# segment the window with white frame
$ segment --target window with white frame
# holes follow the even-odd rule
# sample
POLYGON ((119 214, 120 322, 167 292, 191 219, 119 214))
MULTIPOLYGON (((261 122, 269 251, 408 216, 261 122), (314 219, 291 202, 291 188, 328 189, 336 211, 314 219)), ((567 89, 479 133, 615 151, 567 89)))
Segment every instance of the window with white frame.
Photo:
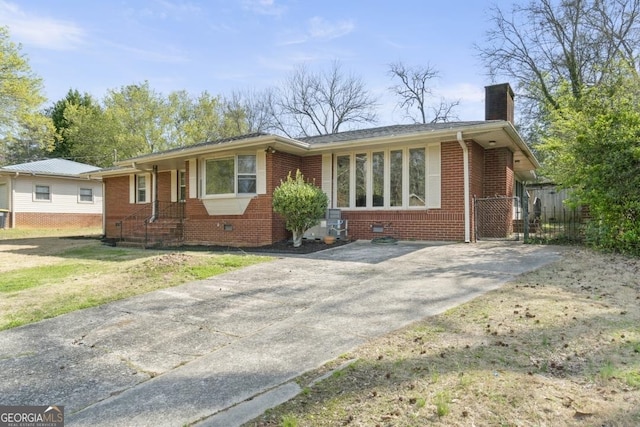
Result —
POLYGON ((93 203, 94 200, 93 195, 93 189, 91 188, 79 188, 79 196, 78 198, 80 203, 93 203))
POLYGON ((378 208, 401 209, 440 208, 440 144, 424 146, 408 147, 396 149, 342 153, 335 156, 335 201, 337 208, 378 208))
POLYGON ((151 191, 152 177, 150 173, 143 173, 139 174, 131 174, 129 177, 129 204, 139 204, 150 203, 152 194, 151 191))
POLYGON ((147 202, 147 177, 144 175, 136 175, 136 203, 143 203, 147 202))
POLYGON ((205 196, 251 194, 256 194, 256 155, 238 155, 229 157, 209 159, 204 162, 205 196))
POLYGON ((34 200, 37 201, 51 201, 51 197, 50 186, 46 185, 35 185, 34 192, 34 200))
POLYGON ((182 170, 178 172, 178 201, 182 202, 186 201, 186 171, 182 170))

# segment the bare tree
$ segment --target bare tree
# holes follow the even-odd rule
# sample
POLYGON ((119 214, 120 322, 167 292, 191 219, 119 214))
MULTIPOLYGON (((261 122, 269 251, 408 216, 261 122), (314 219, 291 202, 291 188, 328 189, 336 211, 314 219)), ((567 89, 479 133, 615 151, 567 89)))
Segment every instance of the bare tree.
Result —
POLYGON ((225 98, 225 108, 230 118, 234 121, 233 126, 238 129, 244 129, 247 133, 266 132, 276 127, 273 124, 273 119, 274 89, 270 88, 262 91, 252 90, 234 91, 229 98, 225 98))
POLYGON ((441 98, 439 104, 434 104, 429 107, 431 111, 432 115, 431 123, 448 122, 459 119, 453 110, 460 104, 460 100, 450 101, 441 98))
POLYGON ((330 71, 323 73, 313 73, 308 67, 303 65, 297 68, 285 81, 283 86, 277 89, 274 95, 264 104, 270 108, 271 120, 271 125, 274 129, 292 137, 331 134, 339 132, 344 126, 375 122, 376 118, 375 108, 377 104, 375 99, 370 95, 361 79, 351 74, 343 73, 341 66, 338 62, 334 62, 330 71))
POLYGON ((430 81, 439 77, 439 73, 434 67, 429 64, 421 67, 410 67, 400 62, 389 64, 389 75, 394 79, 400 80, 400 82, 389 89, 399 97, 398 106, 406 112, 408 118, 412 119, 416 123, 427 123, 446 122, 457 118, 453 113, 454 108, 459 105, 459 100, 455 101, 447 101, 441 97, 439 105, 432 105, 428 104, 429 99, 434 96, 432 88, 429 85, 430 81), (413 109, 417 107, 418 113, 417 118, 413 109))
POLYGON ((570 85, 573 96, 578 100, 584 87, 596 85, 613 69, 623 62, 637 72, 640 41, 640 0, 536 0, 523 5, 514 5, 509 13, 495 6, 492 10, 491 29, 487 32, 485 45, 476 47, 490 75, 494 78, 499 75, 516 81, 520 96, 529 101, 527 113, 534 116, 539 113, 542 104, 558 109, 556 95, 558 87, 566 82, 570 85))

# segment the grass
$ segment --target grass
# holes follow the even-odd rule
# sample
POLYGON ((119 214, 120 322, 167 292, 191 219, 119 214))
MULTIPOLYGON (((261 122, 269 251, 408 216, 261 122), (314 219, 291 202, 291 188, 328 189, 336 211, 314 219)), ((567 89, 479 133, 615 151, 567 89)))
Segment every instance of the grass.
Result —
POLYGON ((566 248, 563 260, 542 269, 526 274, 496 290, 446 312, 373 340, 342 357, 358 360, 338 375, 330 375, 318 383, 311 380, 342 363, 335 361, 297 379, 306 392, 247 423, 245 427, 280 427, 283 414, 295 419, 298 426, 423 426, 481 426, 548 425, 559 426, 640 425, 640 293, 640 260, 575 248, 566 248))
POLYGON ((9 228, 5 229, 0 229, 0 240, 19 239, 53 237, 78 236, 99 236, 103 231, 99 228, 54 228, 40 229, 18 228, 9 228))
POLYGON ((439 392, 435 394, 434 401, 436 409, 436 415, 439 417, 443 417, 449 414, 451 410, 449 405, 451 399, 448 392, 444 391, 443 392, 439 392))
POLYGON ((285 415, 282 418, 282 424, 281 422, 282 427, 298 427, 298 422, 295 416, 285 415))
POLYGON ((0 230, 0 275, 0 330, 8 329, 59 315, 195 280, 206 278, 257 263, 266 261, 271 258, 251 255, 235 255, 201 252, 174 252, 110 247, 102 245, 97 239, 66 239, 63 231, 13 230, 0 230))

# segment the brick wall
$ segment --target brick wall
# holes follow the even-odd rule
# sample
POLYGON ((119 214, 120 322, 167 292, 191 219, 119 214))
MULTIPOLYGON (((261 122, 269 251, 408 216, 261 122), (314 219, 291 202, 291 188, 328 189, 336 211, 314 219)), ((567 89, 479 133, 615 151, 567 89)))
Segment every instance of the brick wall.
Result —
POLYGON ((513 188, 514 177, 513 168, 513 154, 508 148, 501 148, 497 149, 485 150, 485 167, 484 197, 503 196, 510 197, 514 195, 513 188))
POLYGON ((165 172, 158 172, 158 201, 171 202, 171 174, 170 170, 165 172))
POLYGON ((457 141, 450 141, 441 143, 441 209, 431 209, 386 211, 344 210, 341 217, 348 220, 350 238, 367 240, 382 236, 390 236, 402 240, 423 240, 456 241, 464 240, 464 182, 462 149, 457 141), (382 227, 382 233, 374 232, 374 228, 382 227))
MULTIPOLYGON (((185 242, 192 244, 209 244, 243 246, 259 246, 271 244, 289 237, 290 233, 286 231, 283 219, 273 212, 272 205, 272 194, 274 190, 290 173, 295 176, 295 172, 298 168, 307 176, 303 169, 303 163, 300 157, 283 152, 267 153, 266 161, 266 184, 267 194, 259 195, 252 199, 243 215, 209 215, 202 202, 198 199, 188 199, 186 203, 185 242)), ((309 170, 313 174, 313 166, 309 170)))
MULTIPOLYGON (((64 213, 33 213, 19 212, 15 214, 15 228, 91 228, 102 227, 102 215, 98 214, 64 213)), ((9 218, 7 218, 6 229, 10 226, 9 218)))
POLYGON ((509 198, 514 196, 513 152, 506 148, 490 149, 485 151, 485 166, 484 197, 505 197, 501 200, 483 202, 483 209, 491 211, 487 214, 481 214, 483 218, 491 218, 482 221, 479 225, 482 236, 487 237, 503 238, 511 234, 513 227, 513 201, 509 198))
POLYGON ((307 181, 312 183, 319 187, 323 186, 322 185, 322 155, 314 155, 316 156, 303 157, 301 167, 300 169, 304 176, 307 181))
MULTIPOLYGON (((266 182, 267 194, 257 196, 252 199, 243 215, 209 215, 201 200, 188 198, 185 204, 186 219, 184 224, 185 242, 192 244, 247 246, 265 245, 290 237, 290 232, 285 230, 283 219, 272 211, 272 191, 290 174, 300 169, 306 177, 320 187, 321 183, 322 158, 318 155, 302 158, 291 154, 277 152, 267 154, 266 171, 266 182)), ((342 217, 349 221, 349 236, 353 239, 370 239, 384 235, 406 240, 431 240, 460 241, 464 239, 464 178, 462 149, 456 140, 441 143, 441 208, 435 209, 381 211, 367 210, 343 210, 342 217), (382 227, 383 233, 373 233, 374 228, 382 227)), ((469 141, 471 198, 475 195, 484 197, 496 194, 513 196, 513 154, 507 149, 485 150, 476 143, 469 141)), ((120 232, 115 223, 145 206, 138 204, 129 204, 129 177, 105 178, 106 228, 108 237, 118 237, 120 232)), ((170 172, 158 173, 158 185, 160 201, 170 201, 170 172)))
POLYGON ((504 120, 514 123, 514 94, 509 84, 508 83, 504 83, 485 87, 485 120, 504 120))
POLYGON ((252 199, 243 215, 209 215, 199 199, 187 199, 187 217, 184 223, 184 240, 186 244, 245 246, 258 246, 267 245, 283 238, 279 235, 274 236, 272 231, 273 215, 271 207, 271 196, 259 195, 252 199))

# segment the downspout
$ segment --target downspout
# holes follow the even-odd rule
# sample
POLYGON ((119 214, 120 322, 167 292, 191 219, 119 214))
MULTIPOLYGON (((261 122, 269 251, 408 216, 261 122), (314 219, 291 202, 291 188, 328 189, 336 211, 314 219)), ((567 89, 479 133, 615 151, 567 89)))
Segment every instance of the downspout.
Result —
POLYGON ((152 216, 149 222, 155 222, 158 217, 158 204, 159 206, 158 199, 158 166, 153 164, 152 175, 152 216))
POLYGON ((15 176, 11 181, 11 187, 10 192, 11 192, 9 204, 9 209, 11 213, 11 222, 10 227, 11 229, 15 228, 16 224, 15 200, 15 194, 16 180, 19 176, 20 174, 19 172, 15 172, 15 176))
POLYGON ((471 239, 470 232, 471 227, 470 214, 470 188, 469 165, 469 153, 468 148, 462 136, 462 131, 457 131, 457 139, 463 151, 464 184, 464 221, 465 243, 470 243, 471 239))
POLYGON ((106 229, 107 225, 106 220, 107 215, 106 208, 106 183, 101 178, 102 194, 102 227, 103 237, 106 237, 107 233, 106 234, 106 229))

